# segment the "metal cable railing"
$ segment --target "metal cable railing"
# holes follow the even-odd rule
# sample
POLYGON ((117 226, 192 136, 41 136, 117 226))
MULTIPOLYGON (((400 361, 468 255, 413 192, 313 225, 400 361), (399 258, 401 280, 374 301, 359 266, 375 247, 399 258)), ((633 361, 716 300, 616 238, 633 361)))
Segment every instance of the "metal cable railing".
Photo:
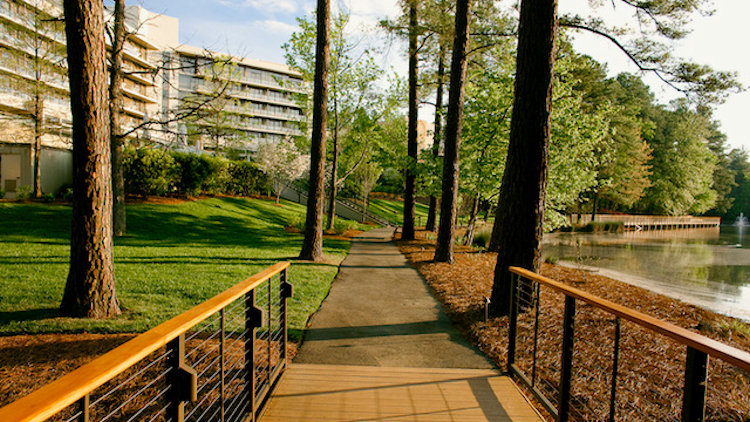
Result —
POLYGON ((293 293, 287 278, 288 263, 279 263, 186 312, 156 327, 27 396, 0 409, 0 421, 42 421, 49 420, 73 422, 96 421, 254 421, 259 417, 287 366, 287 300, 293 293))
POLYGON ((747 420, 750 416, 750 353, 735 348, 555 281, 518 267, 510 267, 514 275, 510 290, 511 299, 508 354, 508 371, 528 387, 548 412, 558 421, 578 420, 635 421, 670 420, 693 421, 716 420, 747 420), (727 393, 734 395, 734 401, 747 408, 738 412, 725 404, 727 393), (707 396, 713 378, 720 389, 707 396), (714 358, 710 371, 708 365, 709 355, 714 358))

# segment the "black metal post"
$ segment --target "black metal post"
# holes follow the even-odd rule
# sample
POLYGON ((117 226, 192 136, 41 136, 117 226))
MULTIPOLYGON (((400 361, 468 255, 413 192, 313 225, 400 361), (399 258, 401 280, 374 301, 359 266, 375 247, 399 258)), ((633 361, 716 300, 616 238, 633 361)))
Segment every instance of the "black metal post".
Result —
POLYGON ((560 392, 558 406, 558 422, 566 422, 569 420, 571 380, 572 374, 572 363, 574 344, 575 299, 575 298, 566 295, 565 302, 563 328, 560 388, 560 392))
POLYGON ((510 308, 509 337, 507 361, 507 372, 512 374, 512 366, 515 360, 517 323, 518 311, 518 303, 517 305, 518 298, 516 292, 517 287, 519 283, 519 275, 514 273, 511 279, 509 301, 510 299, 510 308))
POLYGON ((281 352, 281 360, 286 367, 287 361, 288 331, 287 300, 293 296, 293 287, 288 280, 287 269, 283 269, 280 276, 281 280, 281 301, 280 306, 281 328, 283 331, 283 342, 281 352))
POLYGON ((705 407, 706 385, 708 366, 708 354, 688 346, 686 358, 685 381, 683 396, 682 422, 700 422, 704 421, 705 415, 705 407))
POLYGON ((168 382, 171 386, 169 393, 169 406, 167 410, 167 415, 175 422, 183 422, 185 415, 185 403, 189 401, 194 402, 197 398, 197 372, 186 363, 185 356, 185 335, 183 333, 166 345, 170 353, 169 362, 170 371, 168 377, 168 382))
POLYGON ((609 422, 615 422, 616 406, 616 394, 618 370, 621 329, 620 317, 616 317, 615 322, 615 332, 613 358, 613 368, 611 384, 611 388, 609 416, 609 422))

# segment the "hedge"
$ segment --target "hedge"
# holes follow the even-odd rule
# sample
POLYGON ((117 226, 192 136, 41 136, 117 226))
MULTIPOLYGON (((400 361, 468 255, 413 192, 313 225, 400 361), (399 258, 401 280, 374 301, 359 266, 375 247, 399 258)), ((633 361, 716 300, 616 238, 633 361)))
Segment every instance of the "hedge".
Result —
POLYGON ((127 193, 144 196, 149 195, 163 196, 170 194, 195 195, 202 194, 221 194, 244 195, 258 194, 267 191, 269 182, 265 174, 253 163, 248 161, 230 160, 221 157, 143 148, 141 149, 125 148, 123 160, 123 169, 127 193))

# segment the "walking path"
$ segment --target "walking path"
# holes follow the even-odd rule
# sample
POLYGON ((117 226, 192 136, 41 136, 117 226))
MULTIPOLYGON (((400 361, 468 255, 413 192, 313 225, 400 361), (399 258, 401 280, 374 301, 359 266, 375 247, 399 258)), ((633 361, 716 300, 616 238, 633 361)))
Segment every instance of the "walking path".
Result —
POLYGON ((262 420, 403 420, 540 421, 539 417, 512 382, 499 371, 457 331, 416 270, 410 267, 391 239, 394 229, 385 228, 368 231, 355 240, 322 307, 312 318, 302 346, 262 420))

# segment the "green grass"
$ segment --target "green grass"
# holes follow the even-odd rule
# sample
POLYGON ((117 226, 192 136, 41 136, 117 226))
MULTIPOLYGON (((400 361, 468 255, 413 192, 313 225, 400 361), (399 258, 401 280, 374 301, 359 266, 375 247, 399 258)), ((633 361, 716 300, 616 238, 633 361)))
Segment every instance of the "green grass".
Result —
MULTIPOLYGON (((118 298, 124 313, 119 318, 103 320, 60 318, 57 311, 62 295, 68 269, 71 210, 69 206, 33 204, 0 204, 0 334, 55 332, 138 332, 144 331, 196 305, 270 265, 283 260, 291 260, 299 254, 303 235, 283 232, 284 227, 294 220, 304 219, 304 206, 286 202, 281 208, 270 201, 239 198, 215 198, 174 205, 145 204, 128 206, 128 235, 115 241, 115 269, 118 298)), ((309 315, 317 309, 329 290, 331 282, 338 270, 337 265, 349 250, 350 241, 326 239, 323 247, 328 264, 293 262, 288 277, 295 287, 295 296, 290 303, 290 335, 299 336, 309 315)))
MULTIPOLYGON (((373 199, 369 200, 368 212, 383 217, 402 226, 403 218, 403 202, 398 200, 378 199, 373 199)), ((416 203, 415 224, 418 226, 424 226, 426 223, 429 210, 428 206, 420 203, 416 203)))

